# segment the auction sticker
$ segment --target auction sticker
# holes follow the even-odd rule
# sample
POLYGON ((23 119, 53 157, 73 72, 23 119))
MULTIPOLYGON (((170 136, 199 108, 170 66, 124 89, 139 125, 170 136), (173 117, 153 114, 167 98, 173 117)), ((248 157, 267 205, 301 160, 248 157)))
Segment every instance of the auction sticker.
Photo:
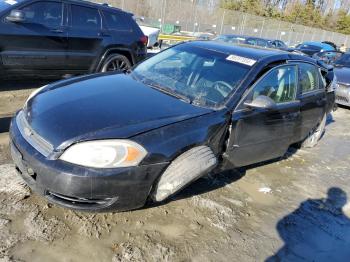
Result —
POLYGON ((239 63, 247 65, 252 66, 256 63, 256 60, 250 59, 248 58, 235 55, 229 55, 226 59, 226 60, 239 63))
POLYGON ((4 2, 10 5, 14 5, 18 3, 17 1, 13 0, 7 0, 4 2))

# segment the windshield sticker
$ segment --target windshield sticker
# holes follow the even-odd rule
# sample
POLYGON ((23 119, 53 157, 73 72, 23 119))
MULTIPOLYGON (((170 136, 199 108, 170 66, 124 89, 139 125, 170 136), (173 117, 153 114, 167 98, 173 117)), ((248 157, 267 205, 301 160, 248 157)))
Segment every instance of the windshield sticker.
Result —
POLYGON ((247 65, 252 66, 256 63, 256 60, 251 59, 239 56, 233 55, 229 55, 226 59, 226 60, 239 63, 247 65))
POLYGON ((4 2, 10 5, 14 5, 18 3, 17 1, 13 0, 7 0, 4 2))

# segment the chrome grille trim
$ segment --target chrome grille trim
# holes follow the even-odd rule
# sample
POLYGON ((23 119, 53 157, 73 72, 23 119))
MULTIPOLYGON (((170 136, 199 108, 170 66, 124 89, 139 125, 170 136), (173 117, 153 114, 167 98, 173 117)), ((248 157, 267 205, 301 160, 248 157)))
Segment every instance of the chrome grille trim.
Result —
POLYGON ((21 134, 26 141, 39 152, 44 156, 47 157, 53 152, 53 145, 52 145, 34 131, 30 126, 24 115, 23 111, 20 111, 17 116, 16 119, 17 126, 21 134))

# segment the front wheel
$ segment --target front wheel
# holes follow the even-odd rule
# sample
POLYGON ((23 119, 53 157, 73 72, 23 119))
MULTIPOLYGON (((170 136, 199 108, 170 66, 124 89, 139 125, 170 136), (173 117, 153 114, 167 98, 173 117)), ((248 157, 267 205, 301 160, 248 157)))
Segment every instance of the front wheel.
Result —
POLYGON ((306 148, 310 148, 316 146, 318 142, 321 138, 325 130, 327 115, 325 113, 321 121, 317 127, 317 128, 312 130, 304 141, 301 143, 301 147, 306 148))
POLYGON ((114 72, 112 71, 119 72, 125 72, 131 69, 131 64, 127 57, 124 56, 119 54, 114 54, 109 56, 108 56, 101 68, 100 72, 114 72))

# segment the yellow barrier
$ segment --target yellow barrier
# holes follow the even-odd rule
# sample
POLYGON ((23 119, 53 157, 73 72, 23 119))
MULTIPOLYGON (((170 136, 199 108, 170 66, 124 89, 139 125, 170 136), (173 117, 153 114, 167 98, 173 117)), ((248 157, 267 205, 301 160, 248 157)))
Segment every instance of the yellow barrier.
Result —
POLYGON ((160 34, 158 38, 159 40, 163 40, 178 41, 187 41, 194 40, 197 38, 189 36, 172 35, 168 35, 160 34))

